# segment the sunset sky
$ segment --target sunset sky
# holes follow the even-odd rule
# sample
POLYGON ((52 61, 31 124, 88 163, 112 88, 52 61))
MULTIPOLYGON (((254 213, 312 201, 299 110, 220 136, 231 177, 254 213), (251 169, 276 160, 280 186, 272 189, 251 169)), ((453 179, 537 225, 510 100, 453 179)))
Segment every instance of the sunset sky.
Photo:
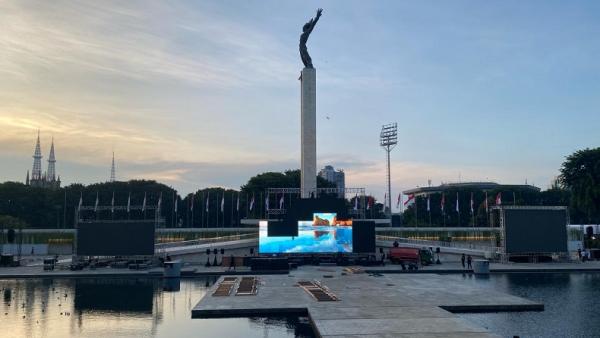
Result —
POLYGON ((392 154, 393 193, 420 185, 454 181, 489 180, 505 183, 531 183, 546 189, 566 156, 577 149, 600 146, 600 1, 449 1, 445 2, 401 1, 214 1, 0 1, 0 181, 23 181, 31 165, 37 129, 41 134, 45 169, 52 136, 56 143, 57 171, 65 184, 102 182, 109 179, 111 155, 115 151, 118 179, 155 179, 177 188, 181 194, 211 185, 237 188, 258 172, 300 168, 300 102, 298 41, 302 25, 322 6, 325 10, 307 45, 317 72, 317 136, 318 168, 328 164, 346 171, 347 186, 360 187, 382 199, 385 182, 385 152, 377 145, 381 124, 398 121, 400 143, 392 154))

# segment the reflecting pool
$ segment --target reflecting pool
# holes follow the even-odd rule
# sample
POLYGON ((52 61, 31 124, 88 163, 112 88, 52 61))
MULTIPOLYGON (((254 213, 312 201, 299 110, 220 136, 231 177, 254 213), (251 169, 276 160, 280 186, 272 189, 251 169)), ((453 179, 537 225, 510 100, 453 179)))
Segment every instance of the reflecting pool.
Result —
POLYGON ((525 273, 493 274, 484 278, 465 275, 458 277, 475 286, 490 288, 544 303, 546 311, 538 312, 513 312, 495 313, 461 314, 460 316, 501 336, 540 337, 600 337, 600 312, 597 304, 600 299, 600 273, 586 272, 584 273, 525 273))
POLYGON ((1 326, 2 337, 266 337, 313 337, 313 332, 307 318, 289 317, 265 318, 191 319, 191 310, 215 281, 216 277, 174 280, 131 278, 98 279, 92 278, 0 280, 0 290, 2 299, 0 305, 1 326))

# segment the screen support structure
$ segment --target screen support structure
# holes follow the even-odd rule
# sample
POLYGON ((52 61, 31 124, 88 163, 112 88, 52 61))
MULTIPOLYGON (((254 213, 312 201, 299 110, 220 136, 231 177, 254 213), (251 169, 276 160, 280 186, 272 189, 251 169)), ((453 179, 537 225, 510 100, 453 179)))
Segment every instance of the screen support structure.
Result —
MULTIPOLYGON (((354 217, 362 219, 366 217, 366 207, 365 188, 317 188, 317 198, 323 194, 330 194, 343 195, 347 200, 351 200, 353 198, 357 198, 356 209, 352 206, 348 213, 354 217)), ((281 195, 285 195, 285 207, 280 210, 278 202, 274 207, 270 207, 267 211, 267 218, 272 218, 269 216, 273 216, 276 218, 280 218, 288 212, 286 208, 291 202, 292 198, 300 198, 301 194, 301 188, 267 188, 265 192, 265 196, 274 196, 278 199, 281 195)))
POLYGON ((506 252, 506 223, 505 210, 510 209, 540 210, 565 210, 566 220, 565 224, 568 232, 568 227, 570 223, 570 218, 569 213, 567 208, 563 206, 492 206, 490 212, 498 211, 498 223, 500 229, 499 233, 501 246, 500 251, 500 263, 508 263, 511 255, 506 252))

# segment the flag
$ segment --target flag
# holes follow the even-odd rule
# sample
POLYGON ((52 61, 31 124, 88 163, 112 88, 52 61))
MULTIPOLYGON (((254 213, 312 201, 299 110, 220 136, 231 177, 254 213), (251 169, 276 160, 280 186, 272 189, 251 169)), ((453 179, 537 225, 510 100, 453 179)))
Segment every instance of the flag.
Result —
POLYGON ((487 214, 488 212, 488 194, 486 190, 485 192, 485 208, 487 214))
POLYGON ((224 211, 224 201, 225 203, 224 196, 224 191, 222 197, 220 208, 220 209, 223 214, 224 211))
POLYGON ((430 197, 431 196, 427 195, 427 211, 430 212, 430 197))
POLYGON ((372 203, 372 198, 370 195, 368 198, 367 205, 366 209, 369 210, 370 210, 372 203))
POLYGON ((283 209, 284 205, 284 194, 282 194, 279 202, 279 209, 283 209))
POLYGON ((175 195, 174 206, 174 213, 177 213, 178 211, 178 197, 179 196, 175 195))
POLYGON ((160 211, 161 206, 162 202, 162 191, 159 196, 159 198, 157 204, 157 209, 160 211))
POLYGON ((111 213, 114 213, 114 190, 113 193, 111 203, 111 213))
POLYGON ((78 211, 81 207, 83 202, 82 199, 82 191, 80 197, 80 198, 78 206, 78 211))
POLYGON ((131 194, 132 193, 129 193, 128 198, 127 207, 127 211, 129 214, 130 210, 131 194))
POLYGON ((473 192, 471 192, 470 203, 470 209, 472 216, 474 213, 474 205, 473 192))
POLYGON ((358 196, 356 193, 355 198, 354 205, 354 209, 355 211, 358 210, 358 196))
POLYGON ((193 193, 191 194, 190 203, 190 211, 193 212, 194 208, 194 202, 195 194, 193 193))
POLYGON ((397 200, 397 206, 396 206, 398 209, 401 202, 401 199, 402 193, 399 193, 397 200))
POLYGON ((269 209, 269 195, 268 193, 265 199, 265 210, 268 211, 269 209))
POLYGON ((441 209, 442 213, 444 213, 445 199, 445 195, 446 194, 442 193, 441 200, 441 209))
POLYGON ((409 194, 408 196, 407 194, 407 199, 404 203, 404 207, 407 208, 411 205, 415 203, 415 195, 413 194, 409 194))
POLYGON ((456 196, 456 212, 459 213, 460 213, 459 208, 459 194, 457 191, 456 196))
POLYGON ((142 212, 144 212, 146 208, 146 192, 145 192, 143 201, 142 206, 142 212))
POLYGON ((208 192, 207 195, 205 208, 206 212, 209 212, 209 206, 210 192, 208 192))
POLYGON ((501 196, 501 192, 498 192, 497 196, 496 197, 495 204, 497 205, 501 205, 502 203, 501 196))
POLYGON ((253 195, 249 205, 249 210, 252 211, 253 209, 255 199, 254 194, 253 192, 253 195))
POLYGON ((240 199, 240 194, 238 193, 236 205, 236 211, 238 211, 239 213, 240 199))
POLYGON ((94 212, 97 212, 98 207, 99 203, 99 199, 98 192, 97 193, 96 199, 95 203, 94 212))

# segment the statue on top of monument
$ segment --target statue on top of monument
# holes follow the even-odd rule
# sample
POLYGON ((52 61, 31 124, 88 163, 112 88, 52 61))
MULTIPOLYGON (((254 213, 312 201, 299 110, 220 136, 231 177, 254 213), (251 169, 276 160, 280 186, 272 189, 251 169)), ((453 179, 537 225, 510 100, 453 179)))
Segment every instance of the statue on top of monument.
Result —
POLYGON ((303 63, 306 68, 313 68, 312 60, 308 52, 306 45, 308 38, 322 14, 322 8, 319 8, 315 18, 313 18, 303 26, 303 31, 300 37, 300 42, 299 47, 301 58, 303 63))

